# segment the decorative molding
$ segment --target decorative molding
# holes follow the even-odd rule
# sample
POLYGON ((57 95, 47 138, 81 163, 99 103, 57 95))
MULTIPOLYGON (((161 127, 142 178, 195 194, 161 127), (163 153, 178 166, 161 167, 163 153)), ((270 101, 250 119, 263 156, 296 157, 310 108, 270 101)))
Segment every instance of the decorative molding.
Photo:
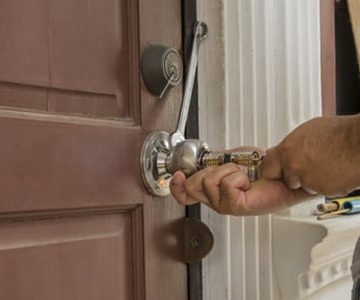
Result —
POLYGON ((134 119, 130 118, 123 118, 118 120, 89 118, 87 117, 67 115, 45 113, 39 112, 35 112, 24 110, 13 110, 6 107, 0 106, 0 118, 20 119, 41 121, 48 122, 56 122, 72 124, 103 126, 118 128, 122 128, 126 127, 131 128, 141 128, 136 124, 134 119))
MULTIPOLYGON (((228 148, 249 144, 267 148, 276 144, 289 132, 301 123, 322 114, 320 7, 320 0, 260 0, 256 1, 240 0, 218 0, 214 1, 198 0, 198 18, 207 22, 209 29, 209 37, 201 51, 199 65, 200 138, 216 149, 228 148)), ((323 261, 324 255, 314 256, 323 246, 327 248, 332 239, 339 241, 342 236, 329 225, 332 221, 307 223, 301 216, 310 216, 317 203, 310 202, 289 209, 278 215, 270 216, 235 218, 218 215, 206 207, 202 207, 202 217, 215 234, 215 249, 203 262, 204 299, 227 300, 231 299, 278 300, 287 300, 315 294, 322 287, 344 279, 343 283, 349 284, 348 270, 336 276, 337 265, 344 266, 349 262, 351 247, 329 251, 328 260, 323 261), (290 245, 281 233, 284 232, 296 239, 301 232, 297 249, 301 255, 295 257, 289 252, 286 257, 283 250, 290 245), (326 268, 334 272, 332 277, 327 275, 326 268), (334 255, 339 252, 347 254, 342 257, 334 255), (295 298, 286 297, 292 294, 295 298)), ((350 244, 354 237, 345 237, 350 244)))
MULTIPOLYGON (((321 291, 325 287, 336 296, 338 290, 334 289, 334 283, 344 279, 344 283, 351 281, 350 276, 350 268, 352 256, 357 239, 360 233, 360 219, 355 216, 345 216, 330 220, 324 221, 319 221, 314 217, 300 218, 285 216, 273 216, 274 266, 274 273, 278 279, 279 299, 304 299, 321 291)), ((343 294, 342 299, 350 299, 350 289, 347 289, 348 296, 343 294)), ((334 296, 334 299, 341 299, 334 296)))
MULTIPOLYGON (((224 149, 227 145, 227 138, 226 131, 227 123, 226 108, 227 104, 225 60, 225 26, 224 19, 226 0, 197 0, 197 8, 198 19, 206 22, 209 28, 209 34, 207 39, 200 48, 198 72, 199 116, 199 131, 200 139, 207 142, 214 149, 224 149)), ((231 300, 231 259, 229 255, 230 243, 230 217, 220 215, 202 205, 201 212, 201 218, 212 230, 214 234, 215 242, 213 249, 209 256, 204 259, 202 264, 203 284, 203 300, 231 300)))
POLYGON ((84 216, 113 214, 130 213, 134 214, 136 218, 140 207, 137 203, 132 205, 114 206, 93 207, 79 208, 75 208, 52 210, 26 211, 13 213, 13 212, 0 213, 0 221, 23 221, 38 220, 54 218, 64 218, 84 216))
POLYGON ((300 299, 303 299, 304 297, 316 292, 326 286, 330 285, 336 281, 350 275, 350 268, 352 256, 352 251, 344 257, 336 261, 329 261, 326 265, 321 268, 301 274, 299 278, 299 293, 300 299))

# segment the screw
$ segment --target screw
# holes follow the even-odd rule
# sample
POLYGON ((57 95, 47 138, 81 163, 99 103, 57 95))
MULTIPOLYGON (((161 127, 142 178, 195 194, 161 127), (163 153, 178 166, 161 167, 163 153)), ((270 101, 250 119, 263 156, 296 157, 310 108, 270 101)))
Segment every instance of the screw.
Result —
POLYGON ((201 246, 201 237, 195 235, 195 237, 194 235, 191 239, 191 245, 195 248, 197 248, 201 246))
POLYGON ((156 184, 155 182, 154 187, 156 191, 160 191, 161 189, 160 185, 157 183, 156 184))

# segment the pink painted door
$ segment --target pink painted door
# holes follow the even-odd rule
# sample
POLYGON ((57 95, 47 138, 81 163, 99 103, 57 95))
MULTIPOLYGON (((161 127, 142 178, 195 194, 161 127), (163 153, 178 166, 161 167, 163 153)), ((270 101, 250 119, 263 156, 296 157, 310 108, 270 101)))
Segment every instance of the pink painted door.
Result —
POLYGON ((140 77, 139 60, 142 50, 150 43, 158 43, 181 49, 181 21, 180 0, 0 0, 0 299, 13 300, 73 300, 186 299, 186 267, 181 261, 184 210, 171 199, 150 197, 140 180, 139 153, 142 142, 150 131, 161 129, 169 131, 174 128, 181 95, 181 87, 173 88, 165 100, 160 102, 148 93, 140 77))

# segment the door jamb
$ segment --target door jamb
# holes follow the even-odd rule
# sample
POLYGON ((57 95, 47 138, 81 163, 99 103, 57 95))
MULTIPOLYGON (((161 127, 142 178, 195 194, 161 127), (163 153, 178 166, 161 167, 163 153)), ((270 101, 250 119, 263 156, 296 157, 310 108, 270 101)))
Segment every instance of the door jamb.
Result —
MULTIPOLYGON (((197 19, 197 1, 189 0, 182 0, 182 19, 183 23, 182 27, 183 35, 183 56, 184 60, 185 74, 190 61, 193 39, 193 27, 197 19)), ((202 261, 192 264, 188 264, 187 268, 188 286, 188 300, 202 300, 202 261)), ((190 138, 199 139, 199 127, 198 104, 198 81, 196 76, 194 84, 191 102, 185 134, 185 138, 190 138)), ((200 207, 200 203, 186 207, 186 217, 190 217, 199 219, 201 218, 200 207)), ((185 83, 185 79, 184 77, 183 83, 185 83)))

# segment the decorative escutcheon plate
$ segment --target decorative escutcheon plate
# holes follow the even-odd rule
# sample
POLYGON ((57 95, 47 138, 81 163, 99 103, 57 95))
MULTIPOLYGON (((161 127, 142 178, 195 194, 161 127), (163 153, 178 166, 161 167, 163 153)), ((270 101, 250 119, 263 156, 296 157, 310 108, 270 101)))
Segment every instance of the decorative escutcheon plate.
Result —
POLYGON ((212 249, 214 245, 214 238, 213 234, 207 225, 198 219, 192 218, 185 218, 185 234, 184 247, 185 245, 184 262, 187 263, 195 263, 200 261, 208 255, 212 249))
POLYGON ((148 135, 144 142, 142 146, 140 158, 140 164, 143 181, 150 193, 156 196, 166 196, 170 194, 170 183, 172 176, 166 169, 166 164, 165 160, 170 150, 169 139, 169 134, 163 131, 155 132, 148 135))

